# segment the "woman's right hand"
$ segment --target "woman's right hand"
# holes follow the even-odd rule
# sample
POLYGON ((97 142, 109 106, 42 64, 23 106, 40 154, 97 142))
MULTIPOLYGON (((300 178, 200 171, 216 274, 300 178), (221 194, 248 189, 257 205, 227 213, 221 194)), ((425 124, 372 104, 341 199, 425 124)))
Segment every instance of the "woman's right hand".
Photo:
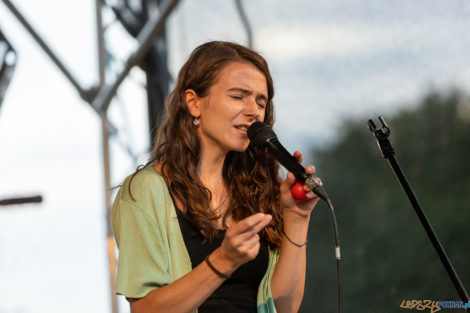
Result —
POLYGON ((246 218, 236 223, 227 230, 223 241, 220 247, 215 250, 211 255, 210 260, 214 263, 219 263, 220 269, 224 272, 231 273, 240 266, 256 257, 260 248, 260 238, 258 234, 272 219, 272 216, 268 214, 258 213, 246 218))
MULTIPOLYGON (((131 311, 134 313, 157 312, 193 312, 223 283, 224 279, 218 275, 203 262, 191 271, 182 277, 171 283, 162 287, 153 290, 145 296, 131 302, 131 311)), ((230 274, 243 264, 255 258, 259 251, 260 245, 258 232, 272 220, 272 216, 268 214, 257 213, 240 221, 229 228, 221 245, 210 256, 210 261, 217 270, 226 274, 230 274)))

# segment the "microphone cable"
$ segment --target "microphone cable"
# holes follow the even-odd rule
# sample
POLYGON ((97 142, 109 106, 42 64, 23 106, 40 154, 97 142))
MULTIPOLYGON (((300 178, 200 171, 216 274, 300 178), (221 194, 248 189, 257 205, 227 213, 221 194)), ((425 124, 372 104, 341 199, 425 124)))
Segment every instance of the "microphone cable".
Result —
POLYGON ((297 159, 288 152, 281 144, 272 128, 262 122, 258 121, 251 124, 247 130, 247 134, 250 140, 251 144, 272 154, 277 160, 281 164, 289 171, 292 172, 298 181, 306 185, 317 195, 326 202, 329 207, 332 219, 334 233, 337 276, 338 302, 338 311, 341 313, 342 299, 341 277, 340 266, 340 249, 337 223, 333 205, 324 189, 320 183, 316 182, 313 176, 306 173, 304 167, 298 163, 297 159))
POLYGON ((334 212, 334 208, 332 203, 330 199, 326 198, 327 199, 324 199, 328 206, 330 210, 333 226, 334 235, 335 249, 336 262, 337 278, 338 303, 338 312, 341 313, 342 309, 342 301, 341 303, 342 295, 341 275, 340 266, 340 259, 341 261, 340 252, 339 235, 336 217, 334 212))

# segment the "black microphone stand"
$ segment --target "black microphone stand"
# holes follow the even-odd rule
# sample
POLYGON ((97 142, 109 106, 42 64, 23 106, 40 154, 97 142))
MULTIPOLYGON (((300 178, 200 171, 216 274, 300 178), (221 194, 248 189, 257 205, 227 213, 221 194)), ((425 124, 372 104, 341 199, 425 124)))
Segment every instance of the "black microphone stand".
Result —
MULTIPOLYGON (((414 209, 438 255, 462 301, 466 304, 470 299, 470 298, 444 250, 424 212, 421 207, 395 157, 393 148, 388 138, 390 134, 390 129, 382 117, 379 117, 382 127, 378 129, 371 119, 368 121, 368 125, 371 132, 373 132, 378 142, 380 148, 385 159, 387 159, 401 185, 414 209)), ((465 310, 470 313, 470 307, 465 310)))

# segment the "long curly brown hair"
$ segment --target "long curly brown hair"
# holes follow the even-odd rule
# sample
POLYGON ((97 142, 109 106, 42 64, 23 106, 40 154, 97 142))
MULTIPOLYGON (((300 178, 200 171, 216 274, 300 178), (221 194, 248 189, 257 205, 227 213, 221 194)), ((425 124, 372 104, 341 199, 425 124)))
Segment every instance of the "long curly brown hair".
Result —
MULTIPOLYGON (((267 63, 263 57, 252 50, 232 42, 212 41, 201 45, 194 50, 179 72, 175 88, 169 95, 166 101, 165 119, 157 133, 156 142, 149 161, 145 166, 160 164, 162 175, 167 183, 172 196, 180 202, 187 216, 200 231, 208 242, 215 237, 217 230, 214 222, 220 218, 210 207, 212 195, 209 189, 204 186, 197 173, 197 169, 201 154, 201 142, 193 124, 194 118, 189 111, 184 98, 185 91, 192 88, 200 98, 206 96, 221 70, 231 62, 251 63, 261 71, 266 78, 268 94, 264 122, 272 127, 274 120, 274 113, 272 100, 274 93, 273 82, 267 63)), ((272 156, 250 144, 244 152, 231 151, 227 154, 223 168, 223 178, 228 190, 230 203, 223 217, 223 226, 226 227, 226 220, 229 215, 234 221, 239 221, 255 213, 261 212, 273 215, 273 221, 261 231, 261 236, 267 239, 269 246, 273 248, 280 246, 283 223, 280 201, 280 188, 279 165, 272 156)))

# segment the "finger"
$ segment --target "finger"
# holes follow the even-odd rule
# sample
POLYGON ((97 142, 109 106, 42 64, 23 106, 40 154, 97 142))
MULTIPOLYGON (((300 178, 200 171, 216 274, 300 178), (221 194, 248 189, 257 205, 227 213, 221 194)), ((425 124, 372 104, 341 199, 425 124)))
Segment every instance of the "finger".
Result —
POLYGON ((259 238, 258 236, 258 240, 254 240, 256 239, 246 241, 240 251, 243 254, 250 260, 254 259, 259 252, 260 247, 260 243, 259 238))
POLYGON ((299 151, 295 151, 294 153, 294 157, 297 159, 298 163, 302 163, 303 159, 303 156, 301 152, 299 151))
POLYGON ((318 197, 313 191, 310 191, 306 192, 306 198, 308 199, 312 199, 316 197, 318 197))
POLYGON ((253 256, 253 258, 256 257, 256 256, 259 252, 260 247, 260 243, 259 238, 258 240, 254 240, 249 242, 248 248, 249 254, 250 252, 253 256))
POLYGON ((248 240, 250 240, 254 238, 259 241, 259 237, 258 233, 272 220, 272 216, 268 214, 266 216, 266 220, 263 221, 255 225, 251 228, 242 233, 238 234, 239 238, 244 242, 248 240))
POLYGON ((289 172, 288 173, 286 179, 286 183, 287 181, 288 186, 292 186, 296 181, 296 179, 293 173, 289 172))
POLYGON ((314 166, 312 165, 308 165, 305 169, 307 174, 314 175, 314 174, 316 170, 314 166))
POLYGON ((317 195, 312 193, 312 195, 308 196, 307 197, 308 201, 314 201, 312 202, 315 207, 316 203, 320 200, 320 197, 317 195))
POLYGON ((245 240, 244 239, 244 244, 247 250, 251 250, 252 249, 258 245, 260 240, 260 236, 258 234, 254 234, 254 235, 245 240))
POLYGON ((268 224, 271 219, 271 216, 267 217, 267 215, 262 213, 259 213, 252 215, 240 221, 231 227, 231 231, 232 231, 234 235, 244 233, 248 231, 257 225, 261 223, 266 222, 267 219, 269 219, 268 224))
POLYGON ((271 222, 272 218, 272 216, 268 214, 265 215, 265 220, 262 221, 246 231, 245 234, 249 235, 248 236, 248 237, 252 237, 253 235, 257 235, 263 228, 271 222))

